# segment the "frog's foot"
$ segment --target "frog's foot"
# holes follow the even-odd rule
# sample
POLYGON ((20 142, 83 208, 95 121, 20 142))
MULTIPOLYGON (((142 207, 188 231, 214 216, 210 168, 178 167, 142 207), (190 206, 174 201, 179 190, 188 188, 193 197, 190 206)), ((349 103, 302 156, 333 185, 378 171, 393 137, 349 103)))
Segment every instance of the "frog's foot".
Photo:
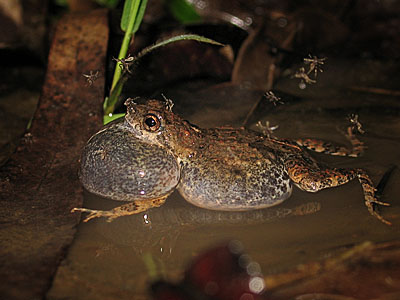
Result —
POLYGON ((376 189, 375 189, 371 180, 366 172, 362 169, 357 169, 356 171, 359 182, 361 183, 364 194, 365 204, 367 207, 370 214, 374 216, 379 220, 385 224, 390 225, 392 225, 392 223, 388 221, 381 216, 377 210, 377 205, 388 206, 390 206, 390 204, 386 202, 380 201, 377 198, 376 193, 376 189))
POLYGON ((366 199, 365 201, 365 205, 366 205, 371 215, 375 217, 382 222, 387 225, 391 225, 393 224, 389 221, 383 218, 379 213, 376 208, 376 204, 387 206, 390 206, 390 204, 385 202, 378 201, 374 199, 368 200, 370 199, 366 199))
POLYGON ((148 209, 161 206, 165 201, 168 195, 155 199, 145 200, 141 200, 133 201, 123 205, 119 206, 107 211, 89 209, 85 208, 73 208, 70 212, 86 212, 90 214, 82 221, 87 222, 92 219, 102 217, 106 218, 107 222, 111 222, 115 219, 119 217, 132 215, 140 213, 148 210, 148 209))
POLYGON ((299 139, 295 142, 300 146, 307 148, 309 150, 320 153, 323 153, 336 156, 342 156, 357 157, 363 154, 363 153, 366 148, 362 142, 353 134, 351 127, 348 127, 347 132, 345 135, 352 145, 351 149, 328 142, 316 139, 299 139))

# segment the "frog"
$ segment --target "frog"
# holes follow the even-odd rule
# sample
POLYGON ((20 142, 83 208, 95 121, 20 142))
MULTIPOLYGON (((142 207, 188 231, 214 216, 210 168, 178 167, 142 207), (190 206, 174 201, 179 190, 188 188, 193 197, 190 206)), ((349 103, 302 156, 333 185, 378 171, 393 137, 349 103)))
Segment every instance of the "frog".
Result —
POLYGON ((349 126, 345 135, 352 147, 338 146, 332 143, 313 139, 284 139, 246 128, 227 126, 212 128, 201 128, 185 120, 173 111, 173 103, 170 99, 159 100, 151 99, 141 103, 129 97, 125 102, 127 110, 124 120, 95 134, 89 141, 82 155, 80 179, 86 189, 93 193, 126 203, 107 211, 84 208, 73 208, 73 212, 88 212, 85 222, 98 217, 105 217, 109 222, 119 217, 137 214, 162 205, 173 191, 177 190, 187 202, 204 209, 227 211, 243 211, 266 208, 280 204, 291 196, 294 185, 302 191, 315 193, 321 190, 340 186, 358 178, 363 192, 364 202, 370 214, 387 225, 392 224, 380 215, 377 209, 378 205, 385 206, 390 204, 379 200, 371 178, 363 168, 331 168, 319 162, 312 156, 311 151, 339 156, 358 157, 364 152, 365 147, 349 126), (114 163, 109 163, 108 158, 114 159, 114 163))

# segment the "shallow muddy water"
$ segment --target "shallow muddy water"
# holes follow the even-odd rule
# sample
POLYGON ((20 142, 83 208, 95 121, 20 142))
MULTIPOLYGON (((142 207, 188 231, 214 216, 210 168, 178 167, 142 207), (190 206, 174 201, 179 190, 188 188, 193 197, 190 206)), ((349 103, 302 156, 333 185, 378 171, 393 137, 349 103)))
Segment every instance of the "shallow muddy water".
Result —
MULTIPOLYGON (((400 231, 400 203, 398 197, 399 193, 400 169, 395 169, 387 184, 381 200, 391 203, 391 207, 381 209, 381 215, 393 222, 393 226, 387 226, 370 215, 364 203, 360 184, 355 180, 341 187, 324 190, 314 194, 303 192, 295 188, 291 197, 282 204, 268 209, 246 212, 216 212, 197 208, 189 204, 175 191, 163 206, 135 216, 123 217, 108 224, 103 218, 80 224, 76 238, 66 258, 59 268, 47 299, 146 299, 149 282, 160 276, 173 281, 179 280, 187 264, 203 250, 232 239, 241 241, 247 253, 259 263, 264 274, 270 274, 284 271, 306 262, 329 257, 364 241, 378 242, 398 239, 400 231)), ((346 70, 350 63, 338 61, 331 64, 320 77, 317 85, 301 90, 297 87, 298 82, 288 77, 278 83, 277 89, 300 97, 293 100, 282 98, 285 103, 277 106, 269 106, 255 114, 259 119, 280 127, 273 134, 283 138, 312 137, 347 144, 341 132, 348 126, 347 115, 357 113, 366 133, 359 137, 368 148, 361 158, 345 158, 316 154, 316 158, 334 167, 365 168, 376 185, 391 165, 400 165, 400 108, 398 97, 350 90, 355 86, 383 86, 393 89, 399 81, 386 72, 388 66, 370 62, 352 63, 352 70, 346 70)), ((240 104, 243 98, 230 100, 235 101, 235 105, 221 104, 221 99, 214 99, 216 109, 197 100, 205 95, 203 91, 198 93, 192 91, 190 100, 172 92, 165 94, 174 100, 178 111, 181 102, 192 108, 185 117, 195 124, 203 127, 208 121, 198 110, 214 111, 217 115, 209 114, 212 120, 223 125, 226 118, 232 121, 232 115, 244 117, 252 103, 240 104), (237 109, 229 116, 229 110, 233 107, 237 109)), ((85 207, 107 209, 120 204, 85 193, 85 207)), ((250 127, 255 129, 253 120, 250 127)))

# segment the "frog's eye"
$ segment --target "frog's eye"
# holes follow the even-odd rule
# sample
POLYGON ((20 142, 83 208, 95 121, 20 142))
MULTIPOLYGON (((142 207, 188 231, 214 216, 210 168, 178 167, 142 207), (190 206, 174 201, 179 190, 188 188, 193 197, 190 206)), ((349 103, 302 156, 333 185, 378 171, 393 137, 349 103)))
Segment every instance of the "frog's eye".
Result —
POLYGON ((159 129, 161 125, 160 119, 155 115, 153 114, 147 114, 144 118, 143 124, 145 129, 149 131, 155 131, 159 129))

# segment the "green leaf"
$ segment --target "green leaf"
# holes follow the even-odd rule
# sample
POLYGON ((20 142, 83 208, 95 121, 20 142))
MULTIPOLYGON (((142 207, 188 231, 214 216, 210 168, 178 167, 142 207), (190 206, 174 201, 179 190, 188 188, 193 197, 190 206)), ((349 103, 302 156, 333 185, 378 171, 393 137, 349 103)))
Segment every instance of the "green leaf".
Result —
POLYGON ((137 32, 137 31, 139 28, 143 18, 146 8, 147 4, 147 0, 142 0, 140 3, 140 5, 136 16, 136 20, 135 20, 132 32, 133 33, 137 32))
POLYGON ((103 124, 105 125, 115 120, 125 116, 125 113, 120 113, 118 114, 114 114, 104 115, 103 118, 103 124))
POLYGON ((135 58, 133 62, 145 55, 151 52, 160 47, 166 46, 168 44, 180 41, 188 40, 192 40, 204 43, 207 43, 219 46, 223 46, 225 45, 214 40, 201 36, 194 34, 182 34, 184 35, 179 35, 157 43, 148 47, 144 48, 135 58))
POLYGON ((106 114, 107 107, 108 107, 110 106, 109 101, 110 101, 109 97, 105 97, 103 104, 103 110, 106 114))
POLYGON ((122 30, 131 34, 135 33, 138 29, 142 21, 147 4, 147 0, 125 0, 124 7, 120 25, 122 30))
POLYGON ((133 22, 136 17, 137 11, 140 1, 141 0, 125 0, 122 17, 121 18, 120 28, 125 32, 128 30, 130 24, 129 24, 131 21, 133 26, 133 22))
POLYGON ((201 21, 201 17, 197 12, 193 6, 185 0, 168 0, 167 3, 169 9, 172 15, 179 21, 184 24, 196 22, 201 21))
MULTIPOLYGON (((124 4, 124 8, 123 13, 121 19, 121 28, 125 33, 121 46, 120 51, 118 57, 120 60, 125 58, 133 35, 135 31, 137 31, 143 18, 147 3, 147 0, 126 0, 124 4)), ((117 62, 114 72, 113 80, 112 82, 111 91, 114 90, 117 83, 121 76, 122 70, 121 66, 121 62, 117 62)))

